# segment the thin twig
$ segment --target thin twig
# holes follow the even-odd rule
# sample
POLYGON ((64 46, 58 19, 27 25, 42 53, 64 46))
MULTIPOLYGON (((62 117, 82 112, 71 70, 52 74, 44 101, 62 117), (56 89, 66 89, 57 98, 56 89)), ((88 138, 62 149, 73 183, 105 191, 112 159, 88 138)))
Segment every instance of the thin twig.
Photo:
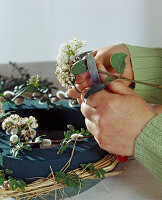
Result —
POLYGON ((154 87, 162 89, 162 86, 161 85, 151 84, 153 83, 148 83, 140 81, 129 79, 125 77, 121 76, 114 75, 110 73, 99 70, 98 71, 98 72, 109 76, 117 79, 121 79, 127 81, 136 83, 140 84, 154 87))

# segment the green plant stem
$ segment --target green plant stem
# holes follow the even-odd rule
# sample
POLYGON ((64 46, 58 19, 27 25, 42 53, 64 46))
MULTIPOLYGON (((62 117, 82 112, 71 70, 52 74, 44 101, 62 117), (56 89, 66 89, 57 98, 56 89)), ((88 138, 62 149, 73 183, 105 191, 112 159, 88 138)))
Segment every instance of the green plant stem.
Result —
POLYGON ((159 88, 161 88, 162 90, 162 86, 160 85, 153 84, 140 81, 129 79, 125 77, 121 76, 114 75, 110 73, 99 70, 98 71, 98 72, 112 77, 117 79, 121 79, 127 81, 136 83, 140 84, 154 87, 159 88))

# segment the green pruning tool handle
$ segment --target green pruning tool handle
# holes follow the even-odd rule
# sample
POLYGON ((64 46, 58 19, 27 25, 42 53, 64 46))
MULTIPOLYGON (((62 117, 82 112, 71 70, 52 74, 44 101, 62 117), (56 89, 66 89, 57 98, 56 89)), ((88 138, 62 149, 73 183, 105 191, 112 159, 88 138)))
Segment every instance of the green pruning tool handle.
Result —
MULTIPOLYGON (((92 82, 92 86, 93 85, 100 84, 98 85, 102 84, 99 76, 96 64, 94 59, 92 59, 92 51, 91 51, 88 56, 89 58, 87 60, 87 65, 89 72, 92 82)), ((116 156, 120 162, 126 162, 128 158, 129 157, 125 156, 116 155, 116 156)))

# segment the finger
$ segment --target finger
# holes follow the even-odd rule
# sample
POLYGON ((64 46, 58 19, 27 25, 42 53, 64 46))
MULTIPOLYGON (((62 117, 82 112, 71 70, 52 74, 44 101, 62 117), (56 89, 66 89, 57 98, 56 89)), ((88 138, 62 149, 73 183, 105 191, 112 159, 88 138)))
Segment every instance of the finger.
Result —
POLYGON ((72 88, 68 89, 68 94, 71 98, 76 99, 80 97, 82 95, 80 93, 76 91, 75 87, 73 86, 72 88))
POLYGON ((90 77, 88 69, 87 71, 81 74, 76 75, 76 78, 75 83, 78 84, 83 82, 90 77))
POLYGON ((124 84, 123 83, 122 81, 114 81, 108 84, 108 88, 114 93, 124 95, 129 94, 134 95, 138 96, 137 95, 134 91, 124 84))
POLYGON ((78 97, 77 100, 77 101, 80 105, 82 102, 81 97, 78 97))
POLYGON ((68 95, 74 99, 77 99, 78 98, 80 104, 81 104, 81 100, 82 101, 80 97, 81 97, 81 93, 77 92, 78 89, 78 91, 83 92, 85 89, 86 88, 90 87, 92 84, 92 83, 91 79, 88 79, 83 82, 79 84, 75 84, 75 87, 73 87, 70 89, 68 89, 68 95), (77 90, 75 89, 76 86, 77 90))
MULTIPOLYGON (((86 104, 87 104, 92 107, 94 108, 99 107, 102 103, 103 105, 103 99, 106 99, 108 101, 111 96, 115 94, 113 94, 108 92, 109 91, 103 90, 101 91, 96 93, 88 97, 87 101, 86 99, 86 104)), ((84 97, 86 93, 87 88, 81 95, 81 100, 85 102, 84 99, 84 97)))
POLYGON ((97 65, 99 64, 103 64, 106 68, 110 66, 111 65, 110 62, 111 53, 110 55, 109 51, 105 50, 107 51, 105 52, 99 50, 95 56, 94 58, 97 65))
POLYGON ((85 89, 86 88, 90 87, 92 84, 92 82, 90 78, 87 79, 83 82, 79 84, 75 84, 75 88, 76 87, 78 91, 83 92, 85 89))
POLYGON ((93 57, 95 57, 97 54, 98 50, 95 50, 91 53, 93 53, 93 57))
POLYGON ((83 102, 81 105, 81 111, 85 118, 89 119, 90 121, 94 122, 98 121, 98 118, 97 113, 95 108, 91 107, 87 104, 83 102))

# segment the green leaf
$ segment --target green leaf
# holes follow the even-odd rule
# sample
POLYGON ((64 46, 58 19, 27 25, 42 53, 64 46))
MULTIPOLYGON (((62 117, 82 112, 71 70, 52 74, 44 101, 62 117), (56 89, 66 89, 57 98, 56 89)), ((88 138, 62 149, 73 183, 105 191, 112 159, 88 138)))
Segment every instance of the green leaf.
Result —
POLYGON ((109 77, 107 76, 105 80, 105 86, 112 81, 116 80, 116 78, 109 77))
POLYGON ((4 177, 0 177, 0 185, 3 185, 4 181, 4 177))
POLYGON ((65 184, 70 187, 73 187, 73 182, 75 185, 75 182, 71 180, 67 179, 69 180, 66 180, 65 184))
POLYGON ((83 128, 81 128, 81 132, 79 133, 84 134, 85 133, 85 129, 83 128))
POLYGON ((74 74, 79 74, 84 73, 87 69, 86 60, 84 59, 82 60, 78 60, 80 61, 75 62, 71 69, 71 72, 74 74))
POLYGON ((105 178, 105 173, 106 173, 104 169, 98 169, 98 172, 103 176, 101 177, 105 178))
POLYGON ((15 187, 19 187, 18 186, 16 179, 13 179, 10 183, 10 187, 14 192, 15 188, 18 189, 15 187))
POLYGON ((75 127, 73 125, 69 124, 66 126, 73 132, 75 132, 75 127))
POLYGON ((25 145, 24 144, 23 149, 30 151, 32 150, 32 147, 29 145, 25 145))
POLYGON ((18 179, 17 182, 19 186, 26 187, 27 186, 26 181, 25 183, 22 179, 18 179))
POLYGON ((90 135, 90 132, 86 131, 87 132, 83 135, 88 136, 90 135))
POLYGON ((100 178, 100 174, 97 169, 96 171, 95 169, 95 173, 96 177, 100 178))
POLYGON ((102 84, 96 84, 91 86, 91 87, 87 92, 84 97, 86 99, 88 99, 88 97, 98 92, 99 92, 105 88, 105 84, 101 83, 102 84))
POLYGON ((9 176, 8 179, 8 180, 10 184, 12 180, 13 182, 14 178, 11 176, 9 176))
POLYGON ((84 169, 87 167, 87 164, 80 164, 80 167, 84 169))
POLYGON ((63 178, 59 176, 57 176, 56 179, 57 183, 60 183, 61 180, 63 180, 63 178))
POLYGON ((69 139, 70 138, 72 134, 71 131, 66 131, 68 132, 64 132, 64 134, 65 138, 69 139))
POLYGON ((13 174, 13 171, 9 169, 7 169, 4 171, 6 172, 4 173, 9 175, 13 174))
POLYGON ((57 176, 64 178, 66 177, 66 173, 60 171, 56 171, 55 174, 57 176))
POLYGON ((34 85, 31 85, 27 86, 27 87, 25 91, 26 92, 32 92, 30 93, 34 92, 38 92, 38 87, 37 89, 34 85))
POLYGON ((0 172, 1 173, 3 173, 5 171, 1 169, 0 172))
POLYGON ((61 154, 67 149, 69 145, 65 144, 63 144, 60 148, 58 152, 57 153, 57 154, 61 154))
POLYGON ((124 53, 120 52, 121 53, 116 53, 112 55, 110 61, 112 66, 115 70, 117 72, 121 75, 123 75, 124 70, 126 65, 125 62, 125 58, 128 56, 124 53))
POLYGON ((91 163, 88 167, 90 170, 93 175, 94 173, 94 165, 91 163))
POLYGON ((22 192, 25 192, 25 187, 21 186, 18 187, 20 188, 22 192))

